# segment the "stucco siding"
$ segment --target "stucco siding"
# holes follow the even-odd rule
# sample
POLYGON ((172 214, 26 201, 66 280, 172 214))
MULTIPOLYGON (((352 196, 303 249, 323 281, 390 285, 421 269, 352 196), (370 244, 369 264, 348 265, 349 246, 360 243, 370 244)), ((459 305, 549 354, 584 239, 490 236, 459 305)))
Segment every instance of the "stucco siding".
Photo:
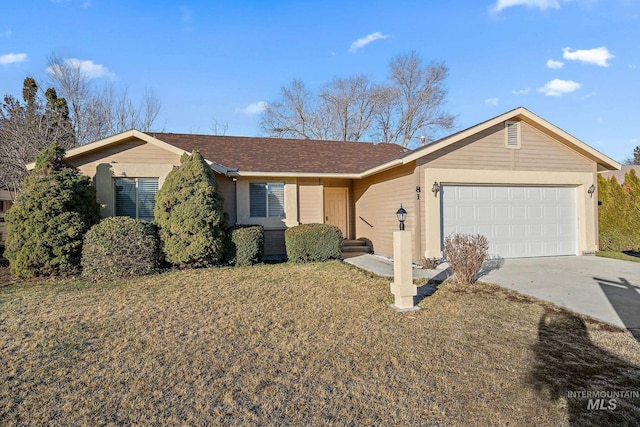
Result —
MULTIPOLYGON (((415 239, 416 217, 417 213, 415 184, 416 180, 415 171, 415 162, 411 163, 361 180, 354 181, 353 194, 355 209, 355 238, 364 238, 371 241, 375 253, 387 256, 393 256, 393 231, 398 230, 398 222, 395 214, 401 204, 409 212, 405 223, 406 229, 412 231, 412 238, 415 239)), ((418 254, 414 253, 414 259, 419 259, 418 254)))

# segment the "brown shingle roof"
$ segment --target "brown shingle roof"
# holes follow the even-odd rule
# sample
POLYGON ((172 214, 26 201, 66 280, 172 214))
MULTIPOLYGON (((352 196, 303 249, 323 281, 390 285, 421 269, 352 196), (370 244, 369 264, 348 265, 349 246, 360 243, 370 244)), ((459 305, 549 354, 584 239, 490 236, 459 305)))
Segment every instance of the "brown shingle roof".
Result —
POLYGON ((197 150, 208 160, 230 169, 237 169, 241 172, 283 172, 306 173, 359 173, 401 156, 408 150, 398 145, 383 143, 379 144, 355 142, 301 140, 260 137, 243 137, 163 133, 147 133, 151 136, 188 152, 197 150))

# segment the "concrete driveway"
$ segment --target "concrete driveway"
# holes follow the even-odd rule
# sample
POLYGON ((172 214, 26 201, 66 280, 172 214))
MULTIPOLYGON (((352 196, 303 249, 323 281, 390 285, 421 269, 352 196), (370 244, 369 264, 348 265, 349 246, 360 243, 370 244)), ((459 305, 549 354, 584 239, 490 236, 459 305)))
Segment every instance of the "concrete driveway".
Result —
POLYGON ((490 261, 486 264, 480 280, 498 285, 545 300, 614 325, 629 329, 636 337, 640 337, 640 263, 590 256, 580 257, 553 257, 513 259, 490 261))

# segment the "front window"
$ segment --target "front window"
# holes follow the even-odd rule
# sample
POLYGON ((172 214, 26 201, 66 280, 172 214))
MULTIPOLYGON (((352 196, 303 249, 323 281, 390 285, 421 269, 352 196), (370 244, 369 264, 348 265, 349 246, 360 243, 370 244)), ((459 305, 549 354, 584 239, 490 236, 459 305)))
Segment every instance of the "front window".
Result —
POLYGON ((157 178, 119 178, 114 180, 115 190, 115 216, 127 216, 146 221, 152 221, 154 218, 155 196, 159 187, 157 178))
POLYGON ((250 183, 250 216, 254 218, 266 218, 270 217, 285 218, 284 201, 284 183, 250 183))

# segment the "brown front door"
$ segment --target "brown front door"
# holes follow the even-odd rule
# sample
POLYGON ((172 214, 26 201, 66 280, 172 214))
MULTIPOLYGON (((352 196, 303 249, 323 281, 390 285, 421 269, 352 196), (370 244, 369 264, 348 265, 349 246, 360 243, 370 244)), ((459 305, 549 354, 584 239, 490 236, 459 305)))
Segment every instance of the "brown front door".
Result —
POLYGON ((348 188, 324 188, 324 203, 325 223, 336 226, 341 229, 344 238, 348 238, 348 188))

